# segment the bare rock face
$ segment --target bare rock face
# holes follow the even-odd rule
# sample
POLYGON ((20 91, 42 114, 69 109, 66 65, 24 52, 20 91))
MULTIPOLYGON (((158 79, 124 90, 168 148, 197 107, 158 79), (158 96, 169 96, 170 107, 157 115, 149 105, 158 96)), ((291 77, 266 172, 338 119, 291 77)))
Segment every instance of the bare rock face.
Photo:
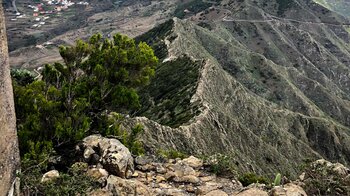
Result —
POLYGON ((8 53, 7 41, 5 25, 5 19, 3 14, 2 1, 0 1, 0 136, 0 195, 6 195, 9 191, 13 193, 14 189, 14 182, 16 174, 16 171, 19 167, 19 160, 18 143, 16 129, 16 122, 13 99, 13 93, 10 75, 8 53))
POLYGON ((116 139, 105 138, 99 135, 93 135, 86 137, 83 141, 82 147, 84 160, 88 162, 100 162, 107 171, 112 174, 125 178, 129 170, 134 172, 133 158, 130 152, 121 142, 116 139), (99 157, 99 160, 96 160, 96 157, 99 157))

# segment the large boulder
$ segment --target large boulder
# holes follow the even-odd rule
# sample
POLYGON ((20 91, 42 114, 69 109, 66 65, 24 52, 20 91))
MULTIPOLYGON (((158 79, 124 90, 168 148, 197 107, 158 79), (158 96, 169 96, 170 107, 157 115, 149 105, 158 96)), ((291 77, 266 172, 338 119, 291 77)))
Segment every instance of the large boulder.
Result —
POLYGON ((98 160, 109 173, 125 178, 129 170, 133 172, 134 170, 133 158, 128 148, 125 147, 119 140, 112 138, 106 138, 99 135, 92 135, 83 139, 83 143, 80 147, 82 148, 83 152, 84 160, 88 162, 95 157, 99 157, 99 160, 98 160))

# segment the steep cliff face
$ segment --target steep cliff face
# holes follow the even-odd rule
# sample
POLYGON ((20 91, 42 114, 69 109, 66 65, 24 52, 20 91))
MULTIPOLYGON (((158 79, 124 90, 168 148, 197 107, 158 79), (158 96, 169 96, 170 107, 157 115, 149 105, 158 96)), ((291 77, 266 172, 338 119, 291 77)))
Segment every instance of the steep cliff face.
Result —
POLYGON ((158 69, 158 74, 165 73, 164 69, 173 70, 170 75, 161 77, 157 76, 152 83, 165 85, 157 93, 154 89, 145 101, 147 109, 168 108, 140 114, 144 116, 129 121, 143 123, 146 127, 144 141, 150 149, 173 148, 191 153, 204 154, 224 153, 230 155, 240 171, 253 171, 259 173, 272 174, 278 171, 296 176, 300 164, 306 159, 324 158, 346 164, 350 163, 350 45, 350 34, 346 31, 350 22, 345 18, 320 6, 312 1, 265 1, 222 1, 220 5, 206 10, 186 20, 174 19, 173 27, 163 39, 168 48, 167 57, 158 69), (184 77, 193 77, 192 85, 171 79, 180 75, 184 77), (178 63, 185 56, 191 59, 192 63, 178 63), (184 74, 183 70, 197 70, 198 74, 184 74), (183 107, 190 108, 191 114, 184 113, 183 107), (190 119, 185 122, 181 121, 183 116, 190 119), (175 82, 179 82, 176 89, 172 87, 175 82), (197 62, 204 62, 199 65, 193 66, 197 62), (172 107, 163 107, 168 103, 172 107))
POLYGON ((13 100, 13 94, 9 67, 9 63, 7 41, 5 26, 5 22, 2 5, 2 1, 0 1, 0 136, 0 195, 7 195, 7 194, 13 186, 16 175, 16 171, 19 165, 19 158, 17 137, 16 128, 16 121, 13 100))

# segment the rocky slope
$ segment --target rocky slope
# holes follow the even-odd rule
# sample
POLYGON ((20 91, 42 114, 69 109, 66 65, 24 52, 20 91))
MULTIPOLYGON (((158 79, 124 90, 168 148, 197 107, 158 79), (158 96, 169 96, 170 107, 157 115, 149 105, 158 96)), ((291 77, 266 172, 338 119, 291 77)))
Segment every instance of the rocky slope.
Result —
MULTIPOLYGON (((306 196, 307 194, 314 195, 345 195, 350 194, 350 170, 341 164, 337 163, 336 164, 323 160, 318 160, 309 164, 304 168, 305 172, 301 174, 297 180, 293 181, 281 176, 277 177, 273 183, 265 181, 266 184, 258 183, 253 178, 248 181, 244 179, 237 180, 237 176, 220 176, 210 172, 209 168, 220 162, 217 158, 209 159, 205 161, 192 156, 183 159, 179 158, 173 159, 162 158, 154 156, 138 156, 133 158, 127 148, 120 143, 117 139, 100 137, 100 135, 93 135, 84 139, 82 143, 77 147, 77 157, 81 157, 81 162, 77 162, 72 165, 71 169, 83 175, 87 175, 98 181, 100 186, 89 191, 88 195, 94 196, 125 195, 172 195, 176 196, 189 195, 222 196, 232 195, 243 196, 306 196), (244 187, 240 181, 244 182, 244 187)), ((59 171, 55 170, 51 170, 43 175, 41 181, 41 185, 49 185, 62 178, 59 171)), ((228 165, 221 165, 222 168, 228 165)))
POLYGON ((140 37, 159 48, 162 44, 167 46, 168 51, 158 50, 164 57, 163 62, 158 68, 158 74, 144 95, 145 108, 137 113, 140 117, 132 119, 125 126, 138 122, 145 125, 144 143, 151 150, 172 148, 192 154, 208 155, 218 153, 229 154, 241 172, 251 171, 271 175, 277 171, 295 176, 303 160, 323 158, 348 164, 350 160, 350 118, 350 82, 349 78, 350 50, 349 20, 309 0, 277 1, 231 1, 225 0, 214 6, 184 20, 175 19, 140 37), (149 37, 158 37, 157 41, 150 41, 149 37))

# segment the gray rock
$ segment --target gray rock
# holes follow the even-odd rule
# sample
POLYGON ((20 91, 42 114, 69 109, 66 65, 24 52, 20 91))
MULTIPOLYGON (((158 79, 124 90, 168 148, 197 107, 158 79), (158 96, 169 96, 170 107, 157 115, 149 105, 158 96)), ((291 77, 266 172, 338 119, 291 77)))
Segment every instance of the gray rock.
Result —
POLYGON ((107 180, 107 182, 106 189, 111 191, 115 193, 114 195, 126 195, 130 196, 139 195, 139 196, 143 195, 145 196, 152 195, 150 191, 147 186, 144 185, 144 184, 137 180, 131 180, 123 179, 119 177, 111 175, 110 175, 107 180))
POLYGON ((113 196, 113 193, 111 191, 103 189, 96 189, 98 190, 94 190, 87 194, 90 196, 113 196))
POLYGON ((84 159, 86 162, 90 161, 90 157, 96 152, 91 148, 93 147, 87 146, 89 147, 85 148, 83 155, 84 159))
POLYGON ((120 176, 125 178, 128 170, 134 171, 133 158, 130 152, 121 142, 116 139, 111 139, 105 138, 100 141, 99 146, 101 157, 101 162, 106 170, 113 174, 120 176))
POLYGON ((136 165, 140 165, 142 166, 148 164, 152 162, 152 159, 150 157, 146 156, 137 156, 135 159, 135 163, 136 165))
POLYGON ((202 167, 203 165, 203 160, 197 158, 193 156, 189 156, 191 157, 182 160, 182 162, 186 164, 195 169, 198 169, 202 167))
POLYGON ((82 145, 84 152, 84 157, 85 159, 93 157, 95 163, 97 160, 95 159, 99 158, 99 161, 109 173, 125 178, 128 170, 134 172, 133 158, 130 152, 119 140, 115 139, 104 138, 100 135, 92 135, 83 139, 83 143, 82 145), (97 148, 99 150, 93 150, 97 148))
POLYGON ((292 183, 289 183, 284 186, 277 186, 275 187, 271 190, 269 195, 272 196, 307 196, 306 192, 303 189, 303 188, 297 185, 292 183))
POLYGON ((108 173, 105 169, 99 168, 90 168, 89 170, 88 168, 87 175, 92 177, 96 179, 107 178, 109 174, 108 173))
POLYGON ((46 182, 50 181, 59 177, 59 172, 56 170, 52 170, 44 174, 41 180, 41 182, 46 182))
POLYGON ((220 190, 216 190, 212 191, 205 195, 206 196, 227 196, 229 195, 225 192, 220 190))
POLYGON ((268 193, 262 190, 255 188, 250 188, 248 189, 243 191, 235 195, 238 196, 268 196, 268 193))

